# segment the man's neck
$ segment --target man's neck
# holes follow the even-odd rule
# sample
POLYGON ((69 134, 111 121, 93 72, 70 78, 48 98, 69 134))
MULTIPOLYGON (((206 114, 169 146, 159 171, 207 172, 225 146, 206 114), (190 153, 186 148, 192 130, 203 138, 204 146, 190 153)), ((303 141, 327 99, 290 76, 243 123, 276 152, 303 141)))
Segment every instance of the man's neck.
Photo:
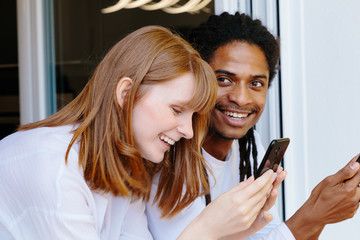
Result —
POLYGON ((219 160, 223 160, 224 161, 227 154, 231 147, 232 143, 235 140, 231 139, 227 139, 221 138, 215 135, 208 135, 205 140, 203 144, 203 147, 207 153, 208 153, 215 158, 219 160))

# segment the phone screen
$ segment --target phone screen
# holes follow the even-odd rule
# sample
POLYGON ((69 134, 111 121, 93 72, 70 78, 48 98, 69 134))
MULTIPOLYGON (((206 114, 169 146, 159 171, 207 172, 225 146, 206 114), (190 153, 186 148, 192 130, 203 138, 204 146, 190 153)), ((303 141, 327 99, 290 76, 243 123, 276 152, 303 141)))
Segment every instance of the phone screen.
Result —
POLYGON ((290 138, 282 138, 280 139, 275 139, 271 141, 262 161, 260 165, 255 174, 255 178, 257 178, 263 174, 265 172, 270 169, 271 169, 275 172, 277 171, 278 165, 279 167, 281 161, 290 142, 290 138))

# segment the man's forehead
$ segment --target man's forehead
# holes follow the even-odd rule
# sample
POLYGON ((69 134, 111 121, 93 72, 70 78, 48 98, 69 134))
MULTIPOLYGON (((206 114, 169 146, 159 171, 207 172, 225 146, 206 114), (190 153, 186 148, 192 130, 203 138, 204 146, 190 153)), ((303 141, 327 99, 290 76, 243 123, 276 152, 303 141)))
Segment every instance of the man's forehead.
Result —
POLYGON ((267 61, 265 55, 261 49, 257 45, 251 44, 244 42, 233 42, 226 45, 219 47, 215 52, 213 57, 209 63, 215 72, 221 73, 225 73, 231 75, 239 73, 239 71, 243 71, 244 69, 251 70, 253 75, 269 75, 269 70, 267 61))

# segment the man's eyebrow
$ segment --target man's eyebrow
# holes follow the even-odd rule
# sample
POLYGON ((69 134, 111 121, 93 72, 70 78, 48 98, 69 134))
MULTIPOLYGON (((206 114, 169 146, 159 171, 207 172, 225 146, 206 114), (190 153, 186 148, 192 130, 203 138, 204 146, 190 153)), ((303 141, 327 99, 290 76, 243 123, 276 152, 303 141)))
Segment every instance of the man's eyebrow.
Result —
POLYGON ((267 76, 265 75, 252 75, 252 78, 262 78, 267 79, 267 76))
POLYGON ((224 70, 216 70, 213 72, 218 73, 220 73, 232 76, 235 76, 237 74, 224 70))
MULTIPOLYGON (((236 74, 232 72, 230 72, 226 70, 216 70, 213 72, 220 74, 218 73, 223 74, 225 74, 231 76, 236 76, 236 74)), ((251 78, 261 79, 262 78, 266 79, 269 78, 265 75, 260 74, 258 75, 251 75, 251 78)))

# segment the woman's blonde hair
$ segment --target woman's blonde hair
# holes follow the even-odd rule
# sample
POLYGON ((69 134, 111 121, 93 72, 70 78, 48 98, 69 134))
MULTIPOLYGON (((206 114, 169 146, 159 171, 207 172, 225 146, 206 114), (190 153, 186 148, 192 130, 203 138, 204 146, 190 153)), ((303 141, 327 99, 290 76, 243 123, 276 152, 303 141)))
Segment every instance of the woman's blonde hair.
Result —
POLYGON ((188 205, 208 188, 205 178, 204 160, 201 154, 201 144, 207 129, 208 114, 215 103, 217 87, 216 78, 211 68, 187 42, 177 35, 165 28, 157 26, 146 26, 130 34, 117 43, 106 55, 97 67, 93 75, 80 94, 71 102, 62 109, 47 119, 19 127, 20 131, 40 127, 50 127, 73 124, 78 126, 67 149, 66 160, 72 145, 78 141, 80 145, 79 156, 79 163, 84 171, 84 177, 91 189, 109 192, 115 195, 127 196, 131 195, 148 199, 153 176, 157 171, 161 170, 156 200, 164 216, 172 216, 188 205), (193 74, 196 80, 195 92, 192 99, 188 104, 195 112, 193 116, 193 127, 194 135, 192 139, 181 139, 166 153, 163 161, 157 165, 143 159, 138 151, 134 147, 131 122, 133 105, 141 98, 149 85, 172 79, 189 72, 193 74), (116 86, 122 77, 132 78, 133 84, 126 97, 122 109, 119 105, 116 96, 116 86))

